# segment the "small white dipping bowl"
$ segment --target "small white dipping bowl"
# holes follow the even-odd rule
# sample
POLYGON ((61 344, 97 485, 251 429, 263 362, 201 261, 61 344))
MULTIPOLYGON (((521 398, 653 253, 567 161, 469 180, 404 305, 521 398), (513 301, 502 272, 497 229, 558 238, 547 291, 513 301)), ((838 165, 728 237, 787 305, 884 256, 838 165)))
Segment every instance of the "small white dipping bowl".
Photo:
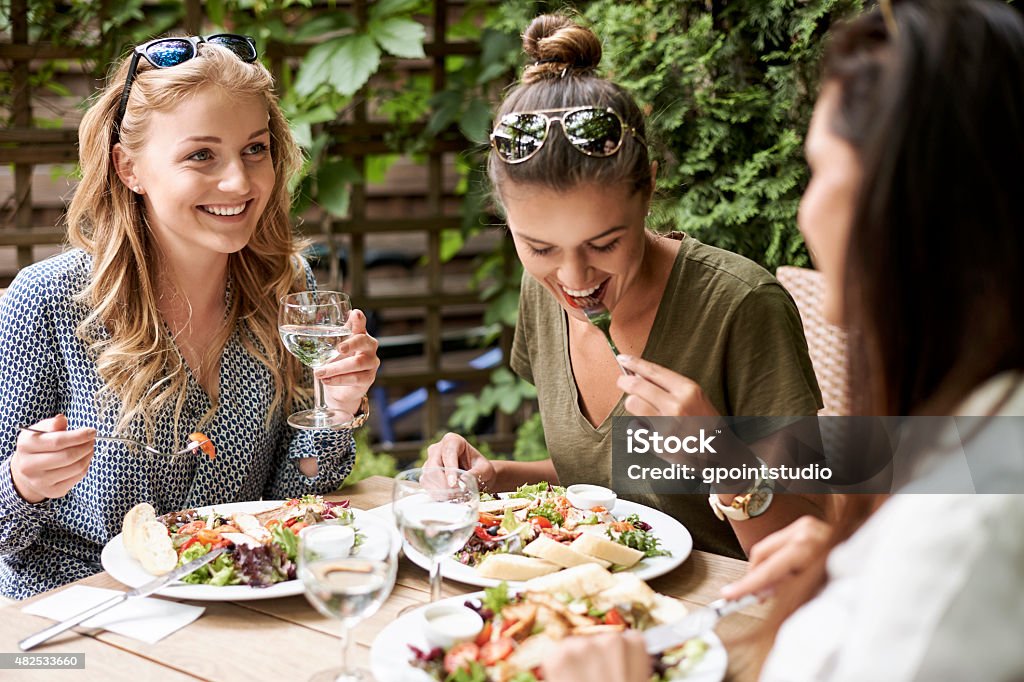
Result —
POLYGON ((616 503, 617 495, 613 490, 600 486, 588 484, 576 484, 569 486, 566 490, 566 496, 571 504, 579 509, 588 511, 597 506, 604 507, 607 511, 611 511, 616 503))
POLYGON ((430 646, 448 648, 458 643, 474 639, 483 629, 483 620, 478 613, 462 605, 454 604, 441 604, 427 607, 423 613, 425 637, 430 646))

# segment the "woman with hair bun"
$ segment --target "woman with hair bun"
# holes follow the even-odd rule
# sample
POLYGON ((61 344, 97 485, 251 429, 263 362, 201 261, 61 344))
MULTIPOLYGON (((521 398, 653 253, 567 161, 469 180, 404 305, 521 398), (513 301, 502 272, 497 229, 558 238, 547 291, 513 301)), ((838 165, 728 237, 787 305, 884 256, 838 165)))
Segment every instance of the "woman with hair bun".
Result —
MULTIPOLYGON (((21 270, 0 304, 0 556, 0 593, 20 599, 99 572, 101 548, 119 531, 126 512, 139 502, 149 502, 161 513, 226 502, 291 497, 337 490, 354 463, 351 430, 292 431, 284 419, 299 403, 308 402, 311 376, 282 346, 277 329, 278 302, 286 293, 316 288, 291 226, 289 181, 299 169, 300 154, 278 104, 271 75, 258 61, 253 40, 241 35, 157 39, 139 47, 117 67, 83 119, 79 131, 81 179, 67 213, 71 250, 21 270), (181 449, 191 432, 201 429, 216 445, 216 457, 147 457, 123 443, 97 439, 97 435, 131 437, 167 454, 181 449)), ((355 415, 377 371, 376 341, 365 334, 365 316, 352 312, 353 335, 343 343, 341 357, 321 367, 328 406, 355 415)))
MULTIPOLYGON (((511 364, 515 372, 536 386, 550 460, 528 463, 487 460, 462 437, 451 433, 429 448, 428 462, 473 470, 488 489, 501 490, 540 480, 611 485, 612 422, 618 416, 813 416, 822 405, 798 313, 788 293, 761 267, 737 255, 704 244, 682 233, 660 235, 646 229, 645 220, 655 186, 656 164, 649 159, 643 116, 633 98, 621 87, 597 74, 602 49, 597 35, 563 15, 536 17, 523 35, 523 47, 531 59, 518 86, 509 93, 496 113, 488 173, 525 270, 511 364), (610 332, 621 354, 617 360, 601 330, 589 322, 582 307, 596 304, 611 312, 610 332)), ((815 502, 803 497, 777 495, 770 505, 740 518, 717 519, 706 494, 640 495, 633 498, 674 515, 688 526, 698 548, 738 557, 754 542, 805 513, 820 514, 815 502)), ((715 494, 711 504, 730 505, 737 495, 715 494)))

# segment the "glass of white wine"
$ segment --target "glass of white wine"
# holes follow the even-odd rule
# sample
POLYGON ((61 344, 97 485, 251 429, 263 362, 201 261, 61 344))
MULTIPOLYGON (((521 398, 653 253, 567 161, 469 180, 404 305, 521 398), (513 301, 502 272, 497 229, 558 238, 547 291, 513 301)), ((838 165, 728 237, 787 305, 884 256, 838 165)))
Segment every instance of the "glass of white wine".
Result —
MULTIPOLYGON (((340 355, 338 347, 344 339, 352 334, 348 319, 352 309, 349 297, 346 293, 331 291, 304 291, 290 294, 281 299, 278 325, 280 335, 287 350, 294 355, 305 365, 315 369, 329 362, 340 355)), ((289 415, 288 423, 294 427, 304 429, 340 428, 351 422, 352 416, 340 410, 328 408, 325 403, 323 384, 314 376, 314 408, 289 415)))
POLYGON ((341 667, 318 672, 311 682, 357 682, 367 679, 360 671, 349 666, 349 654, 352 628, 358 623, 376 612, 392 591, 396 580, 398 563, 398 541, 393 539, 393 531, 381 522, 381 528, 370 537, 372 541, 363 543, 353 550, 351 529, 339 524, 319 524, 304 529, 300 536, 297 573, 304 586, 307 599, 323 615, 339 620, 341 624, 341 667))
POLYGON ((430 585, 431 601, 437 601, 442 595, 441 561, 463 547, 474 531, 478 520, 479 494, 476 477, 467 471, 451 467, 424 467, 406 470, 396 476, 393 489, 393 511, 396 523, 406 542, 430 560, 430 585))

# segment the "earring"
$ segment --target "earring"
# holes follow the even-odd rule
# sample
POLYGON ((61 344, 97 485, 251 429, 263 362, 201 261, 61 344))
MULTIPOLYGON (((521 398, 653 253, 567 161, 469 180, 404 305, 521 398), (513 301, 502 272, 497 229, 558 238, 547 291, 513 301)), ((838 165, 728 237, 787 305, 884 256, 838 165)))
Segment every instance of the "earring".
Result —
POLYGON ((142 187, 139 185, 135 185, 131 187, 132 191, 137 194, 142 194, 142 187))

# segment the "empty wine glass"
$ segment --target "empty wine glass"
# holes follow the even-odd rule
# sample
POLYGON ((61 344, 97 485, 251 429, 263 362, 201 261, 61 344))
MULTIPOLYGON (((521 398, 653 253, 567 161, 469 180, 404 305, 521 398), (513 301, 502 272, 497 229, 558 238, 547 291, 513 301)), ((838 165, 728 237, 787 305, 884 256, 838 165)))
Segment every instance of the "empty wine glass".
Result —
MULTIPOLYGON (((351 303, 348 294, 332 291, 306 291, 290 294, 282 298, 279 311, 279 331, 286 349, 307 366, 315 369, 336 358, 340 353, 337 346, 353 332, 348 323, 351 310, 351 303)), ((351 422, 352 416, 343 411, 326 407, 322 382, 314 376, 314 409, 297 412, 289 416, 288 423, 294 427, 304 429, 340 428, 351 422)))
POLYGON ((341 624, 341 667, 320 672, 312 678, 312 682, 357 682, 367 679, 360 671, 348 666, 352 627, 376 612, 392 591, 397 575, 398 557, 398 541, 393 539, 393 529, 383 522, 364 519, 360 522, 360 530, 366 533, 364 542, 353 549, 353 528, 342 524, 319 524, 304 529, 300 536, 297 573, 304 586, 307 599, 322 614, 339 620, 341 624))
POLYGON ((393 491, 393 511, 396 522, 406 542, 430 559, 430 593, 432 602, 440 599, 442 586, 441 560, 461 548, 474 532, 478 519, 479 494, 476 477, 467 471, 451 467, 424 467, 405 471, 396 476, 393 491))

